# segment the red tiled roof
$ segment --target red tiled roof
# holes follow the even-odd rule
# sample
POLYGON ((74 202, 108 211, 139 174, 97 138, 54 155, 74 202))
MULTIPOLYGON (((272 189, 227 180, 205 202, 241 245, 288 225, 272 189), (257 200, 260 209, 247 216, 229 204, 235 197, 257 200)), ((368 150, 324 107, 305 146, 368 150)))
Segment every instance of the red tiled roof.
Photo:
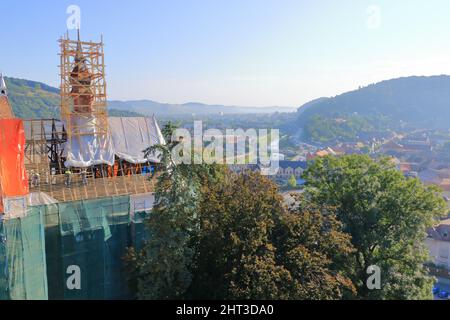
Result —
POLYGON ((0 96, 0 119, 9 119, 14 118, 14 114, 13 113, 7 97, 5 96, 0 96))

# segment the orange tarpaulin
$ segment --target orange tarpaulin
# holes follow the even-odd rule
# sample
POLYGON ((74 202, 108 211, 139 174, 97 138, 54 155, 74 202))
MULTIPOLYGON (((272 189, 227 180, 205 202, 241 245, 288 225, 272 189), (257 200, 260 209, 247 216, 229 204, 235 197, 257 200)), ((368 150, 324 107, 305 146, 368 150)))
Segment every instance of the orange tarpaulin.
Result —
MULTIPOLYGON (((28 182, 24 163, 25 134, 22 120, 16 119, 0 119, 0 194, 2 198, 9 197, 25 196, 29 193, 28 182)), ((0 212, 3 212, 3 201, 0 201, 0 212)))

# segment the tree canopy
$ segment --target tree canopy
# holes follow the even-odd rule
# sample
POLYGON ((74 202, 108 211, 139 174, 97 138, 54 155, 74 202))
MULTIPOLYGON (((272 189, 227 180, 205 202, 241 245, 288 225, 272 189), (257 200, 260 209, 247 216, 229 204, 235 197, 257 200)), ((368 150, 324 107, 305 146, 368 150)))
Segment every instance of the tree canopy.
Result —
POLYGON ((304 173, 307 194, 313 202, 335 207, 337 216, 344 226, 344 231, 350 234, 355 251, 352 255, 351 266, 351 277, 358 290, 356 297, 376 299, 413 299, 430 298, 433 279, 429 277, 424 265, 428 258, 428 253, 424 244, 427 229, 445 212, 445 204, 437 187, 425 186, 417 179, 403 177, 402 173, 396 170, 391 162, 385 158, 374 160, 367 156, 357 155, 339 157, 326 157, 317 159, 304 173), (369 290, 366 284, 367 270, 372 264, 381 268, 381 290, 369 290))
MULTIPOLYGON (((342 226, 331 207, 316 206, 298 198, 288 207, 279 193, 276 184, 258 173, 246 172, 239 174, 231 173, 226 167, 217 165, 171 165, 170 151, 177 143, 169 140, 167 145, 157 147, 161 153, 162 171, 158 179, 155 206, 146 223, 151 238, 140 251, 130 249, 126 259, 131 285, 138 299, 164 299, 179 298, 202 299, 341 299, 347 291, 354 292, 354 288, 344 269, 346 258, 353 250, 349 236, 342 232, 342 226)), ((168 126, 164 131, 167 136, 170 130, 168 126)))
POLYGON ((224 165, 173 164, 170 152, 178 142, 168 139, 174 126, 170 123, 163 131, 169 143, 147 150, 158 149, 161 157, 161 171, 158 179, 155 205, 145 224, 151 237, 139 252, 131 248, 126 258, 131 286, 139 299, 402 299, 430 299, 432 280, 424 266, 428 256, 424 243, 426 228, 432 225, 444 210, 444 202, 437 188, 424 186, 419 180, 404 177, 387 158, 375 160, 363 155, 317 158, 305 172, 306 188, 303 194, 292 194, 289 199, 281 196, 275 183, 256 172, 231 173, 224 165), (367 286, 368 272, 375 265, 381 272, 381 289, 371 289, 367 286))

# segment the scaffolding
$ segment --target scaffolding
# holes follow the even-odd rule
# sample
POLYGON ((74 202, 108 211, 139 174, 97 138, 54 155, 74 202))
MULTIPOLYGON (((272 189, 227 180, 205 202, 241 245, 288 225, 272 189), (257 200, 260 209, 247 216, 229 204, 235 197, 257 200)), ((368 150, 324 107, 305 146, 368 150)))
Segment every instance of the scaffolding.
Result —
POLYGON ((68 34, 59 40, 61 53, 60 54, 60 72, 61 82, 60 86, 61 104, 61 119, 65 124, 69 142, 84 135, 106 135, 108 131, 106 91, 103 39, 98 43, 81 41, 78 33, 78 41, 70 40, 68 34))
MULTIPOLYGON (((32 119, 23 121, 9 119, 0 121, 18 121, 12 134, 3 134, 3 154, 13 155, 8 148, 10 143, 17 147, 15 158, 3 156, 2 163, 8 160, 7 173, 16 172, 20 177, 15 179, 14 189, 23 189, 19 196, 27 201, 48 195, 52 201, 44 202, 40 205, 24 203, 25 214, 20 216, 14 210, 4 211, 5 215, 0 218, 0 299, 88 299, 115 299, 130 298, 122 260, 128 246, 140 247, 149 236, 144 226, 144 220, 153 205, 156 178, 152 177, 158 163, 153 159, 146 159, 135 162, 114 153, 111 162, 72 168, 66 152, 72 148, 72 143, 84 146, 88 144, 91 138, 105 137, 109 135, 104 67, 103 39, 100 43, 86 42, 69 40, 68 35, 60 39, 61 57, 60 71, 61 119, 32 119), (82 290, 67 290, 67 266, 77 265, 86 271, 82 272, 82 290), (11 170, 16 164, 21 170, 11 170), (8 211, 15 213, 7 216, 8 211), (91 259, 92 255, 100 259, 91 259)), ((162 136, 155 119, 152 133, 162 136)), ((158 140, 148 139, 140 143, 162 143, 158 140)), ((138 138, 143 139, 141 131, 138 138)))
POLYGON ((26 168, 29 173, 35 172, 41 175, 45 175, 53 170, 57 174, 63 173, 62 157, 64 149, 64 144, 67 140, 65 128, 62 122, 56 119, 28 119, 23 120, 26 139, 25 146, 25 164, 26 168))
POLYGON ((154 191, 155 185, 155 179, 150 179, 152 163, 140 164, 131 164, 117 158, 114 166, 102 165, 97 165, 84 168, 71 168, 70 186, 67 185, 67 180, 64 153, 67 141, 67 134, 63 123, 56 119, 26 119, 24 123, 25 134, 26 138, 25 145, 25 166, 29 179, 30 192, 43 192, 61 202, 91 199, 103 197, 145 193, 154 191))
POLYGON ((30 192, 43 192, 60 202, 84 200, 106 197, 153 192, 155 187, 155 179, 149 179, 155 169, 155 164, 149 160, 145 163, 133 164, 113 154, 112 162, 88 164, 82 167, 73 166, 69 160, 70 151, 88 148, 90 143, 109 137, 109 122, 107 114, 106 91, 103 39, 98 43, 81 41, 78 32, 78 40, 71 40, 67 34, 59 40, 60 48, 60 72, 61 120, 53 119, 38 119, 24 120, 25 134, 26 138, 25 147, 25 166, 28 176, 30 192))

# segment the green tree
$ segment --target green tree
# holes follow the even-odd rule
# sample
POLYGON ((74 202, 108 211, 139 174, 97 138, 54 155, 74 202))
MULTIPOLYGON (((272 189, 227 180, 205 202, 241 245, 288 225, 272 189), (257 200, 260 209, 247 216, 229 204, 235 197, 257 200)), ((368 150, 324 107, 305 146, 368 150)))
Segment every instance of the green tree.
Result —
POLYGON ((304 173, 307 195, 313 202, 336 207, 339 220, 343 223, 345 231, 351 235, 353 245, 356 249, 349 262, 353 271, 350 276, 357 289, 357 298, 368 299, 421 299, 430 297, 432 281, 423 265, 427 260, 428 254, 424 244, 426 228, 432 225, 434 220, 444 212, 444 203, 438 189, 433 187, 426 187, 417 179, 406 178, 394 168, 393 164, 387 159, 372 160, 369 156, 353 155, 338 158, 334 157, 318 158, 304 173), (368 266, 375 265, 381 268, 381 290, 369 290, 366 284, 368 266))
POLYGON ((193 273, 194 277, 189 293, 190 298, 213 299, 338 299, 342 297, 345 290, 351 291, 352 287, 351 281, 340 271, 346 256, 351 252, 350 237, 340 231, 341 225, 334 217, 332 211, 304 205, 300 206, 301 201, 296 201, 294 206, 286 208, 275 184, 266 178, 256 173, 247 172, 239 175, 228 175, 219 183, 213 183, 203 189, 199 213, 201 231, 195 242, 197 246, 193 273))
POLYGON ((191 283, 191 275, 190 268, 193 256, 193 252, 188 245, 188 241, 197 230, 196 210, 199 197, 198 190, 199 186, 194 173, 187 164, 174 165, 171 152, 178 143, 170 138, 174 127, 170 122, 163 130, 167 143, 163 145, 157 145, 147 149, 146 155, 158 151, 161 163, 161 169, 157 182, 154 207, 149 217, 146 221, 146 226, 151 237, 145 244, 142 250, 138 252, 132 248, 130 248, 125 259, 129 272, 131 285, 139 299, 172 299, 181 298, 191 283))
POLYGON ((297 186, 297 182, 295 176, 293 175, 291 175, 290 178, 289 178, 287 183, 288 187, 293 188, 295 188, 297 186))
POLYGON ((252 297, 261 299, 274 297, 280 295, 274 283, 275 278, 279 281, 285 280, 286 273, 275 266, 274 255, 274 250, 269 238, 273 225, 272 215, 280 214, 282 208, 281 199, 277 192, 275 185, 267 181, 261 176, 254 173, 247 173, 240 175, 228 174, 221 183, 212 183, 203 189, 203 195, 199 211, 201 226, 201 232, 196 240, 197 250, 193 284, 190 291, 190 296, 194 298, 202 298, 219 299, 252 297), (250 277, 248 269, 252 269, 255 273, 250 277), (247 291, 243 292, 243 286, 247 291))
POLYGON ((131 286, 139 299, 205 299, 340 299, 348 292, 354 291, 351 279, 346 277, 348 256, 353 252, 349 235, 342 232, 342 225, 337 219, 332 207, 311 204, 306 200, 294 197, 294 202, 288 209, 279 193, 276 184, 258 173, 231 174, 224 166, 176 164, 172 161, 171 152, 178 142, 170 140, 172 130, 169 125, 162 130, 168 143, 150 148, 145 152, 159 152, 161 167, 157 183, 155 204, 146 224, 150 238, 139 252, 130 248, 125 260, 131 286))
POLYGON ((299 194, 292 195, 295 201, 279 218, 275 228, 273 244, 277 248, 276 255, 278 263, 288 270, 291 278, 289 286, 289 299, 341 299, 355 293, 355 288, 351 280, 348 276, 348 267, 347 260, 354 251, 350 241, 351 237, 342 231, 342 224, 338 221, 333 207, 317 206, 299 194))
POLYGON ((221 174, 219 165, 207 165, 175 164, 172 158, 172 151, 179 142, 172 139, 172 132, 177 128, 171 121, 161 130, 167 144, 153 146, 144 151, 147 157, 150 153, 158 153, 160 160, 160 169, 158 173, 155 195, 155 203, 150 215, 145 221, 148 232, 151 236, 140 251, 130 248, 124 258, 128 272, 131 289, 135 292, 138 299, 176 299, 183 298, 192 281, 192 266, 195 247, 190 242, 199 231, 198 206, 201 194, 200 183, 205 181, 217 179, 221 174))

